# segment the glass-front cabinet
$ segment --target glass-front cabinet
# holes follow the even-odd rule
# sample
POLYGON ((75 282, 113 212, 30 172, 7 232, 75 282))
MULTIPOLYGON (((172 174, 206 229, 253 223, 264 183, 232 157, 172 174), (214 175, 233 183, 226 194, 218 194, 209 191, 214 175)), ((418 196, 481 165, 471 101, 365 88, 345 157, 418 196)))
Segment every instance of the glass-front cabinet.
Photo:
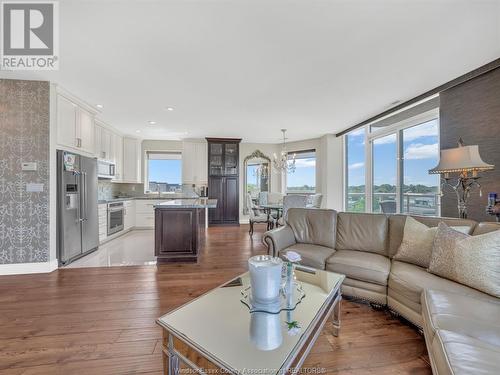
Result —
POLYGON ((209 225, 239 225, 239 147, 240 139, 215 138, 207 138, 208 146, 208 192, 209 198, 217 199, 217 207, 209 210, 209 225))

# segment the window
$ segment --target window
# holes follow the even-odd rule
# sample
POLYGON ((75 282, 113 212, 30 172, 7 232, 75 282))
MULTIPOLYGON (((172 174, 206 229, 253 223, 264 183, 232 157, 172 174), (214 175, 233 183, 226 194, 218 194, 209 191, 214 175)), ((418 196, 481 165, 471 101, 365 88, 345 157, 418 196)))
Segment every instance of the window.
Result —
POLYGON ((439 175, 428 175, 428 170, 435 166, 439 159, 439 127, 438 110, 435 108, 409 118, 406 114, 397 114, 398 122, 393 121, 389 118, 353 131, 345 135, 345 162, 346 174, 345 203, 346 211, 365 212, 406 213, 429 216, 439 216, 440 212, 439 175))
POLYGON ((430 216, 439 216, 439 175, 432 174, 428 174, 428 170, 436 166, 439 161, 439 127, 438 120, 436 119, 402 130, 403 177, 401 211, 405 213, 430 216))
POLYGON ((147 152, 147 174, 146 178, 147 184, 145 188, 147 192, 176 192, 181 191, 182 183, 182 157, 180 152, 147 152))
POLYGON ((346 181, 346 210, 353 212, 365 212, 365 129, 361 128, 347 134, 346 137, 346 181))
POLYGON ((296 168, 294 172, 288 172, 286 178, 286 193, 315 193, 316 189, 316 154, 315 150, 307 150, 303 151, 289 152, 288 155, 290 161, 295 153, 296 165, 295 163, 296 168))

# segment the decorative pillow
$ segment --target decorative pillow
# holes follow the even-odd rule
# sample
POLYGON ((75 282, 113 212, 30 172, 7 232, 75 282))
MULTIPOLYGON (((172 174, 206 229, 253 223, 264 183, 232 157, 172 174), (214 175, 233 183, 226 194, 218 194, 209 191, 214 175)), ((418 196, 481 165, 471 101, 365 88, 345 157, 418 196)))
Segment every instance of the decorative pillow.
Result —
POLYGON ((452 280, 496 297, 500 299, 500 231, 496 231, 476 236, 470 236, 459 232, 449 227, 444 223, 440 223, 438 229, 435 239, 428 271, 439 276, 452 280))
POLYGON ((437 227, 429 227, 412 218, 410 215, 406 219, 404 227, 403 239, 394 259, 405 262, 414 264, 426 268, 429 266, 434 239, 437 231, 437 227))

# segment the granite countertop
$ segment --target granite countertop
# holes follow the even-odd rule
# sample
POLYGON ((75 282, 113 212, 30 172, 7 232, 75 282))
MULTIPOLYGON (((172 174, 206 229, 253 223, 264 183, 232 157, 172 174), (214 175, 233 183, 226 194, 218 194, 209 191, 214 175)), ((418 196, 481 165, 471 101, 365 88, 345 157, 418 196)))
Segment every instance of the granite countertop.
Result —
MULTIPOLYGON (((199 197, 183 196, 172 194, 172 197, 167 194, 163 194, 160 198, 158 195, 145 196, 133 197, 126 197, 112 198, 100 200, 98 200, 98 204, 112 203, 115 202, 135 200, 171 200, 186 199, 193 200, 200 199, 199 197)), ((206 198, 200 198, 203 199, 208 199, 206 198)))
POLYGON ((216 208, 217 204, 217 199, 200 198, 196 199, 191 199, 177 199, 168 201, 155 205, 155 209, 165 209, 174 208, 172 209, 181 208, 185 208, 189 209, 194 208, 216 208))

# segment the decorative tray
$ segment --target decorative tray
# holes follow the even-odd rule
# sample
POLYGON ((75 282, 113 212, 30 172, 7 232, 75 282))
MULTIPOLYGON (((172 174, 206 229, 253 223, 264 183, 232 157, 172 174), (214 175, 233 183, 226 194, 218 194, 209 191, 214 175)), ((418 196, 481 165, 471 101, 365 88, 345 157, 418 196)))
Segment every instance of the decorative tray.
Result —
POLYGON ((241 291, 242 297, 241 302, 248 307, 251 313, 256 312, 262 312, 274 314, 278 314, 282 311, 289 311, 294 310, 299 303, 305 298, 305 294, 300 283, 294 281, 291 294, 287 295, 283 291, 280 291, 279 299, 275 303, 265 304, 259 304, 253 303, 252 299, 251 286, 247 287, 241 291))

